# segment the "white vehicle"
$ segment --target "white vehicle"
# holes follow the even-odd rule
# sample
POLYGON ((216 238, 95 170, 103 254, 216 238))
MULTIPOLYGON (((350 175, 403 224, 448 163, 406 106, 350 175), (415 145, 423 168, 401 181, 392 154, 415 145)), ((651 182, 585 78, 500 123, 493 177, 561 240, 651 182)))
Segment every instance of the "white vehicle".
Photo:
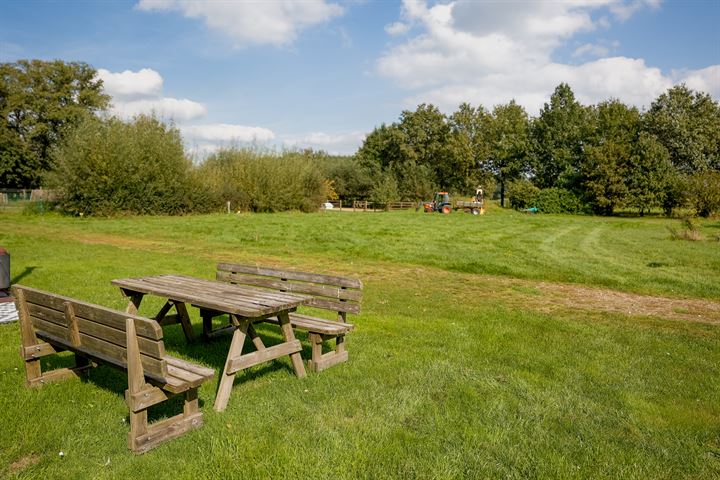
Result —
POLYGON ((329 202, 325 202, 323 205, 323 208, 327 210, 329 209, 333 209, 334 208, 333 204, 329 202))

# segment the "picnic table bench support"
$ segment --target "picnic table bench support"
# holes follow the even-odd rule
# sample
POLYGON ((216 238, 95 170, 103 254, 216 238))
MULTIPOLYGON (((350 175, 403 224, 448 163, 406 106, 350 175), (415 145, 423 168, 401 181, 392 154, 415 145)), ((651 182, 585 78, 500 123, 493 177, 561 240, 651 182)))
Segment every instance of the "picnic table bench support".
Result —
POLYGON ((128 388, 125 393, 126 401, 129 409, 130 429, 128 436, 128 446, 134 453, 143 453, 168 440, 178 437, 191 429, 200 427, 203 423, 202 414, 199 410, 198 403, 197 388, 192 388, 184 392, 184 402, 183 413, 164 420, 148 424, 147 409, 151 406, 168 399, 167 395, 160 389, 145 382, 139 346, 133 319, 126 319, 128 379, 128 388))

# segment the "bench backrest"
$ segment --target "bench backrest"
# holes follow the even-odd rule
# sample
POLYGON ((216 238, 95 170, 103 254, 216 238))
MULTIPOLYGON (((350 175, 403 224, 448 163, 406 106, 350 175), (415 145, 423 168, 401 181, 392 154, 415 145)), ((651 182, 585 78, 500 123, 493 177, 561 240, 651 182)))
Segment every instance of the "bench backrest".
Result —
POLYGON ((307 295, 312 297, 312 301, 307 306, 339 312, 343 320, 346 313, 358 314, 360 310, 360 304, 362 296, 362 283, 359 279, 337 276, 332 276, 255 266, 222 263, 217 266, 216 278, 221 281, 307 295))
POLYGON ((29 320, 37 336, 51 343, 63 345, 80 352, 84 352, 99 360, 121 368, 127 368, 126 318, 134 320, 143 369, 146 375, 163 379, 168 376, 162 329, 156 321, 36 289, 20 285, 14 285, 12 289, 22 321, 24 316, 29 320))

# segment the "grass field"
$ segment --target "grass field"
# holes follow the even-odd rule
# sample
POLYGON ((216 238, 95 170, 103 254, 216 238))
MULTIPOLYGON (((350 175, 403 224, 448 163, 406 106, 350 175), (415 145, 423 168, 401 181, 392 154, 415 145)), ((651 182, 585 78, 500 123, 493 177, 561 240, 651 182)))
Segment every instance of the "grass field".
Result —
MULTIPOLYGON (((678 220, 527 215, 493 208, 485 217, 427 215, 413 212, 234 215, 92 219, 0 212, 0 244, 12 253, 13 276, 21 283, 121 309, 125 303, 110 279, 161 273, 179 273, 211 278, 217 261, 254 262, 302 270, 356 275, 366 283, 362 314, 354 320, 357 330, 348 338, 349 362, 299 381, 285 359, 240 374, 224 414, 212 411, 216 381, 200 388, 205 426, 140 457, 126 450, 125 375, 103 366, 92 371, 87 382, 69 381, 35 390, 25 389, 17 324, 0 326, 0 478, 611 478, 719 478, 720 470, 720 221, 701 223, 702 241, 672 241, 667 226, 679 227, 678 220), (636 309, 640 305, 670 304, 666 311, 636 309)), ((178 326, 165 327, 166 343, 172 354, 221 370, 230 339, 187 345, 178 326)), ((140 313, 153 314, 159 302, 144 303, 140 313)), ((278 335, 269 326, 261 331, 270 341, 278 335)))

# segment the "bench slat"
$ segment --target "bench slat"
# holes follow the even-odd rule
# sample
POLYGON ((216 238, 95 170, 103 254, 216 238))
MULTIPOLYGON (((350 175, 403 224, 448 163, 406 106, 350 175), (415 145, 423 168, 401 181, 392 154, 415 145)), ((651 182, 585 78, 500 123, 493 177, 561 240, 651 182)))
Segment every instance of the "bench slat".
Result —
MULTIPOLYGON (((112 343, 121 347, 126 348, 126 332, 113 328, 100 323, 96 323, 86 319, 78 317, 77 320, 80 333, 90 336, 112 343)), ((141 353, 157 359, 162 360, 165 356, 164 343, 148 339, 138 335, 138 343, 141 353)))
MULTIPOLYGON (((115 361, 116 364, 125 366, 127 363, 127 349, 100 339, 83 334, 80 334, 81 346, 86 349, 100 353, 106 357, 115 361)), ((144 371, 153 375, 165 379, 168 375, 166 362, 143 354, 141 354, 141 360, 144 371)))
POLYGON ((93 322, 99 323, 118 330, 125 332, 125 319, 130 318, 135 319, 135 324, 136 332, 139 337, 144 337, 150 340, 161 340, 163 336, 162 328, 153 320, 100 306, 74 300, 70 300, 71 304, 73 305, 76 317, 86 319, 93 322))
POLYGON ((67 321, 65 317, 64 311, 60 311, 41 305, 28 302, 27 305, 28 313, 33 317, 39 318, 63 327, 67 327, 67 321))
POLYGON ((284 281, 278 279, 233 273, 223 272, 217 272, 216 276, 217 280, 246 285, 250 285, 268 288, 295 293, 316 295, 333 299, 340 300, 357 301, 361 299, 362 295, 362 291, 323 285, 316 285, 308 283, 303 283, 284 281))
POLYGON ((165 359, 168 364, 194 373, 202 377, 208 378, 212 378, 214 375, 214 369, 209 368, 194 364, 182 359, 172 356, 166 355, 165 359))
POLYGON ((296 316, 292 314, 290 316, 291 324, 296 328, 303 330, 332 335, 343 334, 353 330, 355 325, 312 317, 304 316, 296 316))
POLYGON ((336 276, 331 276, 304 272, 290 271, 264 267, 223 263, 217 265, 217 270, 229 272, 242 273, 281 278, 285 278, 289 280, 295 280, 342 287, 351 288, 362 289, 362 282, 358 279, 336 276))

